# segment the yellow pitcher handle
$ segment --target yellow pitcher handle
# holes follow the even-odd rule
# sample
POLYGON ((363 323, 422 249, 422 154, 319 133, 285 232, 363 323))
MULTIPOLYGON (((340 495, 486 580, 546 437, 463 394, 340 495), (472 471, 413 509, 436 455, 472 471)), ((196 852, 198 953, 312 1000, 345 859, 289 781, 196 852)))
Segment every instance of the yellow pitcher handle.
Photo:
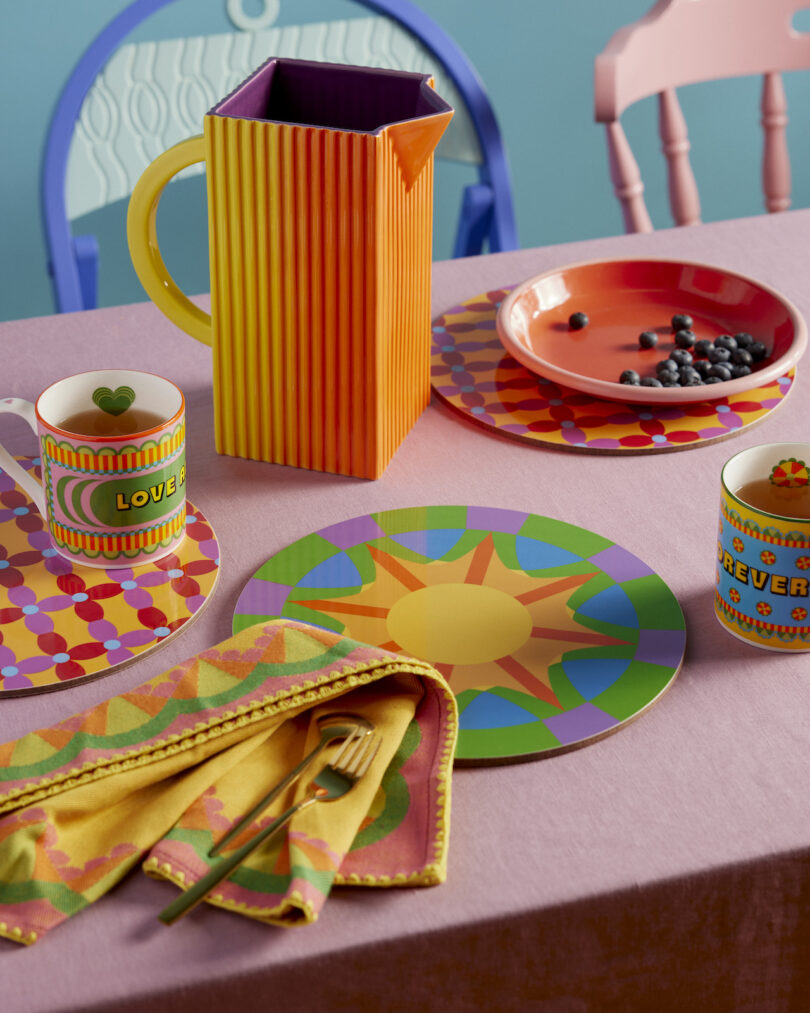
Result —
POLYGON ((127 220, 127 236, 130 254, 136 273, 150 298, 165 315, 194 338, 210 346, 212 342, 212 325, 211 316, 192 302, 179 288, 166 268, 158 246, 156 227, 157 209, 163 190, 172 177, 185 168, 205 159, 204 136, 198 135, 180 142, 160 155, 146 168, 134 188, 129 201, 127 220))

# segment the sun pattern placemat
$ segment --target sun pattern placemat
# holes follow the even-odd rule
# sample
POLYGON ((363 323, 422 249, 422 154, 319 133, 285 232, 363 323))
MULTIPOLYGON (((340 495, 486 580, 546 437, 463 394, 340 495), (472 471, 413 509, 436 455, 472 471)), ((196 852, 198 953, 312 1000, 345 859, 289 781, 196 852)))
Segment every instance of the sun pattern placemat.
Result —
POLYGON ((496 312, 511 286, 482 293, 447 311, 433 322, 430 372, 434 391, 443 401, 477 424, 520 441, 577 450, 624 453, 676 450, 725 439, 765 418, 789 394, 795 374, 795 369, 776 381, 732 397, 678 405, 647 406, 603 400, 557 384, 526 369, 505 351, 496 333, 496 312))
POLYGON ((498 763, 549 755, 588 744, 621 728, 651 706, 672 684, 682 663, 686 628, 679 604, 663 580, 644 561, 602 536, 555 519, 507 509, 464 506, 429 506, 386 511, 343 521, 301 538, 269 559, 251 578, 236 603, 233 632, 269 618, 287 617, 338 631, 356 640, 429 661, 443 674, 457 697, 460 712, 457 763, 498 763))
MULTIPOLYGON (((212 595, 219 571, 219 548, 215 534, 201 511, 187 502, 187 535, 177 552, 153 563, 130 568, 110 569, 87 567, 67 561, 53 549, 42 517, 25 494, 4 471, 0 470, 0 698, 60 688, 103 675, 153 650, 176 635, 202 609, 212 595)), ((23 467, 40 475, 40 458, 17 458, 23 467)))

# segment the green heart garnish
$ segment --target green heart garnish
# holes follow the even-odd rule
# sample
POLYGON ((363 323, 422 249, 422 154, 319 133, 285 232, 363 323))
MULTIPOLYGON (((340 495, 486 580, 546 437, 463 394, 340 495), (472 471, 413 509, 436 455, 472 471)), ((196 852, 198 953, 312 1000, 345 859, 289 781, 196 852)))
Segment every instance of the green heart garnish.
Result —
POLYGON ((103 411, 114 416, 120 415, 130 407, 135 399, 135 392, 130 386, 119 386, 114 391, 107 387, 99 387, 92 393, 92 401, 103 411))

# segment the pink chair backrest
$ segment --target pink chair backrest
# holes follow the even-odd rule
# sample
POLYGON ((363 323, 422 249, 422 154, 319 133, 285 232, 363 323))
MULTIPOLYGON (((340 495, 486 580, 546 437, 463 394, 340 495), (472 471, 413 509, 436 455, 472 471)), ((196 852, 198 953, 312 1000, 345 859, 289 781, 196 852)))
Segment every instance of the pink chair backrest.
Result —
POLYGON ((627 232, 653 230, 644 202, 641 175, 619 121, 622 112, 633 103, 656 93, 659 97, 659 124, 663 150, 667 159, 670 204, 676 225, 700 222, 700 203, 688 156, 690 147, 686 126, 674 89, 682 85, 752 74, 763 74, 762 121, 764 132, 763 189, 768 211, 786 210, 790 202, 790 166, 785 135, 787 109, 780 71, 810 68, 810 34, 797 32, 791 25, 796 11, 810 8, 810 0, 660 0, 644 17, 616 32, 595 62, 595 118, 606 125, 610 168, 615 192, 621 203, 627 232))

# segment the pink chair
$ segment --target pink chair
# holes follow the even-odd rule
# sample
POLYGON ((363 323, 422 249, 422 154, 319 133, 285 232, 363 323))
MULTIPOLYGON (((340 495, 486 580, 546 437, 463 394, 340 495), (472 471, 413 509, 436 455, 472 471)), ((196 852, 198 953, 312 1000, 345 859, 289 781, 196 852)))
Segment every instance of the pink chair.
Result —
POLYGON ((606 126, 611 179, 622 208, 626 232, 645 232, 653 229, 643 198, 644 185, 636 162, 618 118, 634 102, 657 93, 659 98, 659 128, 667 163, 670 207, 676 225, 700 223, 700 201, 689 159, 690 146, 686 125, 674 90, 680 85, 753 74, 764 74, 761 105, 764 146, 762 179, 766 210, 773 212, 787 209, 790 203, 790 165, 786 141, 787 107, 780 71, 810 69, 810 35, 795 31, 791 23, 795 12, 808 7, 808 0, 660 0, 643 18, 618 30, 595 61, 595 119, 606 126))

